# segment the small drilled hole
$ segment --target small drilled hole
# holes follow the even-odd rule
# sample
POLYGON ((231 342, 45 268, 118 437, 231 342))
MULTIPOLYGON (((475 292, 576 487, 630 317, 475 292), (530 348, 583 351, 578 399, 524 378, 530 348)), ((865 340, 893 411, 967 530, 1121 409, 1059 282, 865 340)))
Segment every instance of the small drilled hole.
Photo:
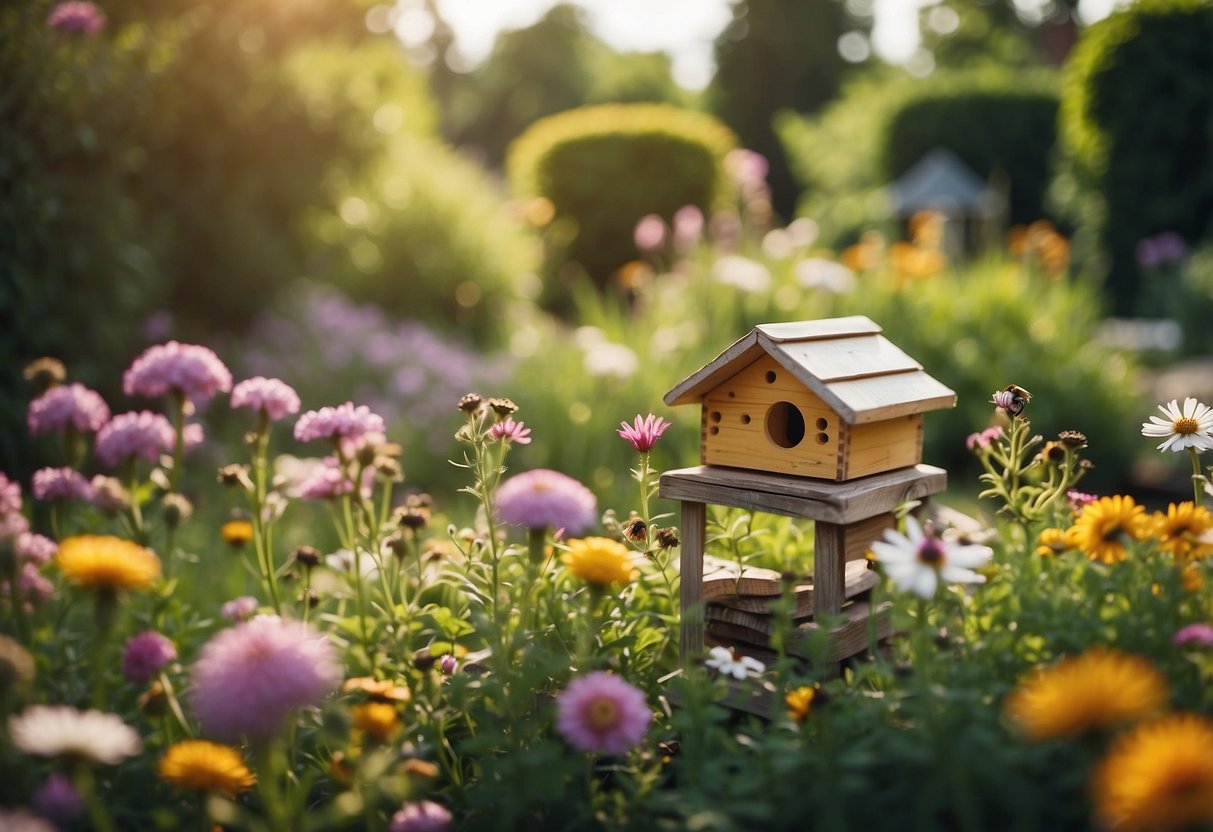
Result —
POLYGON ((741 417, 741 422, 744 424, 750 424, 752 418, 747 414, 743 414, 741 417))
POLYGON ((768 371, 765 375, 765 379, 767 383, 775 383, 777 376, 774 371, 768 371))
POLYGON ((824 418, 818 418, 816 421, 816 426, 818 430, 824 431, 828 426, 828 420, 824 418))
POLYGON ((709 429, 709 433, 714 436, 719 433, 719 428, 716 426, 711 426, 709 429))
POLYGON ((818 444, 826 444, 829 442, 829 438, 828 434, 824 433, 818 433, 816 437, 818 444))
POLYGON ((712 411, 710 415, 712 421, 716 422, 720 422, 722 418, 722 414, 718 411, 712 411))
POLYGON ((736 397, 736 395, 734 391, 728 391, 727 396, 731 399, 736 397))

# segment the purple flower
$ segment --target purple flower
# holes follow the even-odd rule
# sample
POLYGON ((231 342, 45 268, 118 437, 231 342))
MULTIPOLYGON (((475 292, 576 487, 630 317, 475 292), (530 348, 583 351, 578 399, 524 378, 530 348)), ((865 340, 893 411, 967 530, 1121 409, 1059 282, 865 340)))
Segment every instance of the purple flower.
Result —
POLYGON ((502 522, 532 528, 547 527, 564 530, 571 534, 579 534, 595 522, 597 502, 592 492, 577 480, 551 469, 536 469, 515 476, 502 483, 497 492, 497 513, 502 522))
POLYGON ((426 800, 418 802, 407 803, 391 817, 389 828, 389 832, 446 832, 452 828, 452 814, 443 806, 432 801, 426 800))
POLYGON ((634 241, 637 248, 643 252, 651 252, 657 250, 663 245, 666 235, 666 226, 661 217, 655 214, 650 214, 641 218, 637 223, 634 230, 634 241))
POLYGON ((671 425, 662 418, 650 413, 642 418, 638 413, 630 426, 627 422, 621 422, 621 430, 617 431, 619 436, 631 443, 635 450, 642 453, 646 453, 650 451, 662 435, 671 425))
POLYGON ((308 411, 301 416, 295 425, 294 436, 298 441, 305 442, 327 438, 338 440, 357 440, 369 434, 382 434, 386 431, 383 418, 374 413, 365 405, 355 407, 352 402, 347 402, 337 407, 324 407, 319 410, 308 411))
POLYGON ((205 732, 220 738, 234 740, 243 735, 255 739, 269 738, 279 730, 287 714, 294 709, 317 704, 341 683, 342 671, 336 652, 328 640, 303 623, 284 620, 275 616, 261 616, 219 633, 204 646, 192 670, 193 707, 205 732))
POLYGON ((32 564, 37 568, 44 566, 54 557, 58 550, 58 544, 49 538, 35 533, 25 532, 17 536, 15 549, 19 560, 32 564))
POLYGON ((1213 625, 1205 623, 1195 623, 1186 626, 1177 631, 1173 637, 1173 643, 1180 646, 1192 645, 1205 648, 1213 648, 1213 625))
POLYGON ((191 422, 184 425, 182 435, 182 439, 185 450, 190 451, 199 446, 205 441, 205 433, 201 424, 195 422, 191 422))
POLYGON ((971 451, 988 449, 994 442, 999 440, 1005 435, 1001 426, 993 426, 983 431, 970 434, 966 439, 966 448, 971 451))
POLYGON ((532 430, 524 427, 524 421, 514 421, 512 417, 508 417, 502 421, 495 424, 490 428, 489 435, 493 440, 507 440, 521 445, 530 444, 531 440, 530 435, 532 430))
POLYGON ((72 35, 94 36, 104 29, 107 18, 97 5, 87 0, 69 0, 57 4, 46 18, 47 25, 63 34, 72 35))
POLYGON ((458 661, 453 654, 442 654, 438 662, 440 670, 443 674, 449 676, 454 674, 458 668, 458 661))
POLYGON ((20 594, 26 601, 26 608, 30 609, 47 601, 54 594, 54 585, 39 570, 39 566, 32 562, 26 562, 22 567, 21 573, 18 578, 18 585, 20 594))
POLYGON ((110 419, 110 410, 102 397, 94 391, 77 383, 68 385, 52 387, 30 403, 27 415, 27 424, 31 434, 40 435, 53 432, 62 435, 69 428, 82 432, 96 432, 110 419))
POLYGON ((265 413, 269 421, 278 421, 290 414, 298 413, 300 406, 300 398, 294 389, 279 379, 257 376, 241 382, 233 389, 231 397, 231 407, 236 408, 247 408, 256 412, 265 413))
POLYGON ((86 808, 85 800, 66 775, 55 771, 32 793, 31 806, 43 817, 65 827, 70 825, 72 821, 82 816, 86 808))
POLYGON ((232 385, 231 373, 214 352, 203 346, 170 341, 165 344, 150 347, 137 357, 123 377, 123 390, 129 396, 158 397, 175 390, 195 402, 207 401, 218 392, 228 392, 232 385))
POLYGON ((22 505, 20 484, 9 479, 4 473, 0 471, 0 516, 15 514, 21 511, 22 505))
POLYGON ((48 468, 40 469, 34 473, 32 480, 32 489, 35 499, 40 501, 67 500, 78 500, 91 501, 93 497, 93 489, 90 483, 83 475, 71 468, 48 468))
POLYGON ((127 680, 135 684, 146 684, 156 677, 163 668, 177 658, 177 651, 172 641, 156 631, 145 631, 128 639, 125 646, 123 658, 123 673, 127 680))
POLYGON ((114 417, 98 431, 93 451, 102 462, 112 467, 128 457, 141 457, 150 461, 156 461, 161 453, 172 450, 175 442, 175 434, 172 426, 164 416, 144 410, 137 412, 127 412, 114 417))
MULTIPOLYGON (((333 456, 328 456, 298 483, 296 490, 299 497, 305 500, 314 501, 332 499, 353 493, 354 485, 350 473, 345 470, 339 460, 333 456)), ((368 466, 362 472, 361 495, 365 498, 370 498, 374 483, 374 470, 368 466)))
POLYGON ((221 607, 220 613, 223 618, 233 622, 242 622, 250 618, 260 605, 254 596, 242 596, 224 603, 221 607))
POLYGON ((653 718, 643 693, 618 676, 607 672, 596 671, 574 680, 557 698, 556 729, 571 746, 584 751, 623 754, 640 742, 653 718))

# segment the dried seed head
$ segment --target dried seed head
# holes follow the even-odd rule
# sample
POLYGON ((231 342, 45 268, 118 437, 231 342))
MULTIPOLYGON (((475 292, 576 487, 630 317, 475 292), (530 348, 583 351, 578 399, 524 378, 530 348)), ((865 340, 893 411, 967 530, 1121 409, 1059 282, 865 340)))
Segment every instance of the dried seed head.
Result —
POLYGON ((482 397, 475 393, 470 393, 461 397, 458 403, 458 408, 464 412, 470 414, 476 413, 481 407, 484 401, 482 397))

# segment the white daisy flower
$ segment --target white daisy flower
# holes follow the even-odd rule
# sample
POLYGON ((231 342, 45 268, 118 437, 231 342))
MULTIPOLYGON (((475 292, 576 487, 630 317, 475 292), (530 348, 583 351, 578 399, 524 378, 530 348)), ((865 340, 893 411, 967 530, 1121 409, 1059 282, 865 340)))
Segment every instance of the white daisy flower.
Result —
POLYGON ((33 705, 9 720, 9 733, 14 746, 28 754, 50 757, 68 756, 113 765, 140 752, 142 744, 138 733, 115 715, 92 710, 83 712, 71 707, 33 705))
POLYGON ((1213 409, 1193 398, 1189 397, 1184 400, 1182 411, 1178 405, 1178 400, 1173 400, 1167 405, 1158 405, 1158 409, 1168 418, 1164 420, 1156 416, 1150 416, 1151 421, 1142 424, 1142 435, 1149 437, 1167 437, 1157 448, 1161 451, 1170 450, 1176 452, 1189 448, 1194 448, 1199 452, 1213 448, 1213 409))
POLYGON ((739 655, 733 649, 720 646, 711 648, 708 658, 705 662, 706 666, 716 670, 722 674, 743 680, 751 676, 760 676, 765 670, 765 665, 752 657, 739 655))
POLYGON ((986 578, 972 570, 989 562, 993 555, 991 547, 974 544, 959 544, 925 533, 915 517, 906 516, 906 535, 892 529, 885 531, 885 541, 875 541, 871 547, 882 569, 899 589, 905 590, 925 599, 933 598, 940 583, 983 583, 986 578))

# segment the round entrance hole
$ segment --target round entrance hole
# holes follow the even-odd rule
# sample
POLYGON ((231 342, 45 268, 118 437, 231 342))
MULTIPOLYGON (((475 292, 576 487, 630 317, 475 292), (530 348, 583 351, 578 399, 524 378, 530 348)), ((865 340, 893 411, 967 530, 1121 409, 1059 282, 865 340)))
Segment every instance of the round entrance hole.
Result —
POLYGON ((765 422, 765 428, 767 436, 773 443, 783 448, 793 448, 800 444, 806 433, 806 427, 804 418, 799 408, 795 404, 785 401, 780 401, 771 405, 767 412, 765 422))

